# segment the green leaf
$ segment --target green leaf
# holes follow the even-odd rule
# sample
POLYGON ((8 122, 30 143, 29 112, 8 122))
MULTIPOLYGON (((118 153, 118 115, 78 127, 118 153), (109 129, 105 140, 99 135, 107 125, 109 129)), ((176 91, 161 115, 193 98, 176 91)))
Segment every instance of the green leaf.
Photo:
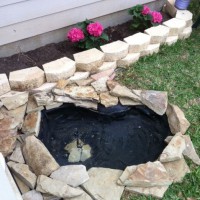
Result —
POLYGON ((92 40, 86 40, 85 43, 85 47, 86 49, 90 49, 94 47, 94 44, 92 40))
POLYGON ((102 34, 100 37, 102 39, 106 41, 109 41, 109 38, 107 34, 103 33, 102 34))

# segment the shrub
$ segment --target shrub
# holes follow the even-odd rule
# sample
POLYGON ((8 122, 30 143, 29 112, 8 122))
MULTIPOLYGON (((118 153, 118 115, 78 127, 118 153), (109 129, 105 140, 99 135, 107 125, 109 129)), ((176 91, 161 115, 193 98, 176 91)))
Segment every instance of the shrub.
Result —
POLYGON ((80 48, 85 49, 98 48, 107 41, 109 40, 108 35, 104 33, 103 26, 98 22, 94 22, 86 19, 85 21, 78 23, 76 28, 72 28, 68 33, 67 36, 68 40, 74 44, 74 46, 76 46, 80 48))
POLYGON ((152 26, 154 26, 160 24, 162 22, 163 18, 160 12, 152 11, 151 11, 149 7, 145 5, 137 5, 128 10, 128 13, 133 16, 132 24, 131 25, 131 29, 143 30, 152 26))

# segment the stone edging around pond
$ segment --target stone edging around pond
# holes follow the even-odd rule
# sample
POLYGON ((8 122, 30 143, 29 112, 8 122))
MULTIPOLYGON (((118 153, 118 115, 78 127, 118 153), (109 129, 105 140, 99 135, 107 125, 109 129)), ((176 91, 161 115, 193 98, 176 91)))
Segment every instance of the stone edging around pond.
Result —
POLYGON ((160 26, 151 28, 145 31, 147 34, 140 33, 124 39, 126 42, 119 41, 102 46, 103 53, 96 49, 89 50, 74 55, 76 62, 66 58, 62 58, 44 65, 44 72, 37 67, 11 72, 8 82, 5 74, 0 74, 0 105, 0 150, 7 158, 9 166, 24 199, 32 197, 32 199, 51 199, 51 195, 59 198, 78 200, 104 199, 107 200, 119 200, 124 190, 126 190, 146 195, 152 195, 161 199, 169 186, 174 182, 180 182, 186 174, 190 171, 183 157, 183 155, 189 158, 195 163, 200 165, 200 160, 188 135, 184 135, 190 125, 183 113, 178 106, 168 104, 167 92, 136 90, 131 90, 123 86, 112 80, 114 77, 114 72, 117 66, 126 66, 137 60, 141 56, 151 54, 159 49, 160 44, 175 41, 179 38, 184 38, 189 37, 191 30, 191 19, 189 11, 180 11, 184 13, 184 20, 176 19, 171 19, 163 24, 167 26, 160 26), (85 166, 81 165, 64 166, 60 167, 42 143, 35 136, 39 134, 41 115, 41 110, 55 108, 60 106, 64 103, 73 103, 77 106, 93 109, 97 109, 98 101, 106 107, 114 106, 119 102, 123 105, 128 105, 132 106, 141 104, 145 105, 160 115, 167 114, 170 129, 174 136, 166 138, 166 142, 169 143, 157 161, 139 165, 126 167, 125 171, 102 168, 92 168, 87 172, 85 166), (74 72, 78 70, 83 72, 74 72))

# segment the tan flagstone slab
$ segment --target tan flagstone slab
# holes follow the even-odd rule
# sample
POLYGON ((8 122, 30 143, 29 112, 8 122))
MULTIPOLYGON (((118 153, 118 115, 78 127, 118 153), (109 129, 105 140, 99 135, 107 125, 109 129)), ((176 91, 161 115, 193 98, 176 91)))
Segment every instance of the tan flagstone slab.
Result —
POLYGON ((23 200, 43 200, 42 194, 40 193, 35 190, 30 190, 32 191, 29 191, 23 194, 22 196, 23 200))
POLYGON ((10 91, 10 85, 7 77, 6 74, 0 74, 0 96, 10 91))
POLYGON ((118 179, 122 173, 122 171, 120 170, 105 168, 90 168, 88 172, 89 176, 89 180, 82 185, 84 189, 90 193, 95 199, 100 200, 120 200, 125 187, 117 185, 116 183, 118 179))
POLYGON ((41 115, 41 111, 38 111, 34 112, 27 114, 24 120, 22 128, 22 132, 27 135, 29 135, 33 134, 37 136, 38 136, 40 129, 41 115))
POLYGON ((162 163, 167 162, 175 161, 178 160, 182 159, 183 156, 182 155, 183 152, 186 147, 185 141, 183 137, 178 133, 171 139, 171 140, 167 146, 166 147, 161 154, 159 159, 162 163))
POLYGON ((24 164, 25 162, 22 152, 20 145, 19 147, 18 145, 12 153, 10 157, 9 158, 10 161, 16 162, 24 164))
POLYGON ((31 95, 37 93, 44 92, 48 93, 52 91, 52 90, 56 85, 58 83, 49 83, 47 82, 45 83, 39 87, 37 88, 35 88, 29 91, 30 96, 31 95))
POLYGON ((130 106, 141 105, 142 105, 142 103, 137 101, 137 102, 132 99, 125 97, 120 97, 119 100, 122 105, 130 106))
POLYGON ((91 75, 91 78, 95 80, 97 80, 104 77, 110 77, 114 72, 114 68, 110 68, 112 69, 109 69, 105 71, 100 72, 96 74, 91 75))
POLYGON ((53 103, 53 97, 52 93, 40 92, 42 93, 37 93, 33 95, 34 98, 37 105, 38 106, 43 106, 48 105, 53 103))
POLYGON ((30 188, 16 176, 17 175, 12 174, 17 186, 19 189, 22 195, 23 194, 27 192, 30 191, 30 188))
POLYGON ((99 97, 96 92, 92 86, 69 86, 65 87, 64 91, 65 95, 67 95, 71 97, 71 98, 85 100, 97 100, 98 102, 99 98, 99 97))
POLYGON ((21 92, 15 91, 11 91, 7 93, 1 96, 0 95, 0 99, 5 107, 9 110, 12 110, 17 108, 27 103, 28 99, 28 92, 21 92))
POLYGON ((192 27, 188 27, 184 29, 182 33, 179 34, 179 39, 185 39, 189 38, 192 32, 192 27))
POLYGON ((163 163, 163 164, 169 175, 173 181, 174 182, 182 182, 183 179, 187 173, 190 173, 190 170, 187 164, 184 159, 185 158, 180 158, 182 159, 170 162, 167 162, 163 163))
POLYGON ((106 44, 102 46, 100 46, 101 50, 105 53, 105 61, 107 62, 111 62, 119 60, 127 56, 128 52, 129 45, 126 43, 119 40, 108 44, 106 44))
POLYGON ((150 90, 146 90, 148 91, 142 91, 141 94, 141 102, 155 112, 159 115, 163 115, 166 111, 168 103, 168 99, 167 92, 156 91, 150 90))
POLYGON ((107 92, 108 91, 107 84, 107 80, 110 78, 108 77, 103 77, 99 79, 91 83, 91 84, 94 88, 95 90, 98 94, 102 92, 107 92))
POLYGON ((78 80, 74 82, 79 86, 88 86, 95 80, 91 78, 90 78, 83 80, 78 80))
POLYGON ((137 102, 140 102, 140 97, 136 96, 138 95, 133 94, 133 92, 125 86, 122 86, 118 84, 117 83, 115 87, 114 85, 114 88, 110 90, 110 94, 117 97, 124 97, 129 98, 137 102))
POLYGON ((77 71, 82 71, 91 72, 93 73, 97 71, 99 67, 103 64, 104 60, 104 53, 95 48, 93 48, 79 53, 77 53, 73 55, 75 60, 76 64, 77 71))
POLYGON ((30 97, 29 95, 27 106, 26 113, 32 113, 30 112, 40 111, 44 109, 44 106, 37 106, 37 104, 35 100, 33 95, 31 95, 30 97))
POLYGON ((137 33, 128 37, 124 38, 124 41, 129 44, 129 53, 138 53, 146 49, 150 43, 150 39, 151 39, 149 35, 142 33, 138 32, 140 33, 137 33))
POLYGON ((165 42, 166 45, 170 46, 176 43, 179 38, 178 36, 171 36, 167 37, 167 38, 165 42))
POLYGON ((185 135, 181 136, 183 137, 185 141, 186 147, 183 152, 183 155, 188 158, 192 160, 195 164, 200 165, 200 158, 197 154, 193 144, 189 135, 185 135))
POLYGON ((166 111, 166 113, 168 118, 168 122, 170 127, 171 132, 174 134, 179 133, 177 132, 181 132, 182 134, 186 134, 185 133, 189 127, 190 125, 189 121, 185 118, 185 116, 183 112, 178 106, 170 104, 169 103, 166 111))
POLYGON ((25 138, 25 143, 22 150, 23 150, 23 154, 26 162, 30 167, 36 175, 41 175, 41 174, 49 176, 51 173, 59 168, 59 166, 58 164, 53 157, 49 152, 42 142, 39 140, 34 136, 29 136, 25 138))
POLYGON ((48 193, 54 196, 56 196, 62 198, 70 198, 82 195, 83 193, 82 189, 74 188, 61 181, 55 180, 43 175, 40 175, 37 180, 37 185, 36 190, 43 193, 48 193))
POLYGON ((45 81, 45 78, 44 71, 37 67, 30 67, 32 68, 28 68, 11 72, 10 71, 9 79, 10 85, 12 90, 23 91, 32 89, 40 87, 45 81))
POLYGON ((61 79, 66 79, 70 77, 75 73, 76 69, 75 62, 72 60, 66 57, 65 57, 52 61, 43 65, 44 71, 46 76, 47 82, 56 82, 61 79))
POLYGON ((158 53, 159 52, 160 44, 149 44, 147 48, 148 49, 144 49, 146 50, 142 51, 140 55, 141 57, 151 55, 155 53, 158 53))
POLYGON ((148 163, 127 167, 118 181, 118 184, 130 187, 146 187, 165 186, 169 186, 172 182, 166 170, 163 165, 163 164, 158 161, 154 161, 156 162, 146 162, 148 163))
POLYGON ((114 106, 118 104, 118 98, 113 96, 108 93, 110 92, 103 92, 105 93, 101 93, 100 96, 100 100, 101 104, 105 106, 105 107, 109 107, 114 106))
POLYGON ((190 25, 190 23, 193 17, 193 14, 188 10, 177 10, 175 18, 176 17, 178 19, 184 20, 186 23, 186 27, 189 27, 190 25))
POLYGON ((69 78, 69 80, 73 82, 79 80, 84 80, 88 78, 90 74, 89 72, 75 72, 74 75, 69 78))

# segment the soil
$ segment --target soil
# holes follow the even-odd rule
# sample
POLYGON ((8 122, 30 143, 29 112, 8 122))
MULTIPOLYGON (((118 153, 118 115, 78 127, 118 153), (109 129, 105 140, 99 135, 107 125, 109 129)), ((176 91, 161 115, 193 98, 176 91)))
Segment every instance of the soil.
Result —
MULTIPOLYGON (((81 51, 80 49, 73 46, 70 42, 66 40, 56 44, 54 43, 47 45, 31 51, 24 53, 22 52, 9 57, 1 58, 0 59, 0 73, 6 73, 9 77, 9 72, 22 69, 28 68, 30 67, 37 66, 42 69, 42 65, 46 63, 60 58, 64 56, 73 59, 73 54, 81 51)), ((132 35, 136 33, 136 31, 129 29, 131 22, 132 21, 128 21, 128 22, 115 26, 106 28, 105 31, 108 35, 110 39, 109 43, 114 41, 121 40, 126 37, 132 35)), ((170 18, 166 15, 167 14, 162 13, 164 17, 164 21, 170 18)))
POLYGON ((42 122, 39 137, 60 165, 77 164, 84 164, 88 169, 92 167, 103 167, 123 170, 128 166, 144 163, 157 160, 162 151, 166 146, 164 139, 169 135, 171 135, 166 115, 160 116, 155 113, 145 106, 136 106, 132 107, 122 106, 115 106, 105 110, 101 107, 98 107, 98 111, 92 111, 87 109, 75 107, 74 105, 67 104, 57 109, 50 111, 42 111, 42 122), (64 150, 65 146, 73 141, 77 141, 77 148, 79 145, 80 140, 85 144, 90 145, 92 157, 83 162, 72 163, 68 162, 68 151, 64 150))

